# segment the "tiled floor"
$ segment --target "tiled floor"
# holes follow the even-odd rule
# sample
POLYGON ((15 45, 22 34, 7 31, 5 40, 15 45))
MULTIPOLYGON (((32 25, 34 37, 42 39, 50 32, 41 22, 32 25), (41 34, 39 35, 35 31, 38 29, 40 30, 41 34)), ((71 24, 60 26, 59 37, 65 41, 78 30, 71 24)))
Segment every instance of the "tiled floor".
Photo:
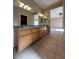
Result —
POLYGON ((64 32, 60 31, 51 31, 51 33, 46 36, 35 43, 29 47, 27 48, 23 51, 19 53, 17 53, 14 49, 14 59, 65 59, 65 45, 64 32))

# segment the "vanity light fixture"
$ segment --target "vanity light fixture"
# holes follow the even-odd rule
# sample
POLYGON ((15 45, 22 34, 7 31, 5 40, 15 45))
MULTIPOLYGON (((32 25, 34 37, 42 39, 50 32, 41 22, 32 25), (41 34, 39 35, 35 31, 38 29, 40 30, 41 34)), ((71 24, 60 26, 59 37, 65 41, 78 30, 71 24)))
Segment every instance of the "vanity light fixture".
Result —
POLYGON ((39 16, 43 17, 43 14, 42 13, 38 13, 39 16))
POLYGON ((33 8, 29 7, 29 5, 25 5, 23 2, 19 1, 18 0, 19 7, 27 10, 28 11, 29 11, 33 8))
POLYGON ((19 6, 20 7, 22 8, 24 5, 24 3, 20 3, 19 6))
POLYGON ((47 18, 45 15, 44 18, 47 18))

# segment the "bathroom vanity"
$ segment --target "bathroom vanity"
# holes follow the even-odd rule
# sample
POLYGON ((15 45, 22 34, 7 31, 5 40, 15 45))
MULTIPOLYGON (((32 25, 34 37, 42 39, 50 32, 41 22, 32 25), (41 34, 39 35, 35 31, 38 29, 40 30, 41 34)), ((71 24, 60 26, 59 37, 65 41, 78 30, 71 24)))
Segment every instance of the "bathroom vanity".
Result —
POLYGON ((26 48, 36 41, 40 39, 49 33, 49 30, 48 26, 27 26, 29 27, 26 26, 24 27, 14 27, 14 47, 17 47, 17 51, 19 52, 26 48))

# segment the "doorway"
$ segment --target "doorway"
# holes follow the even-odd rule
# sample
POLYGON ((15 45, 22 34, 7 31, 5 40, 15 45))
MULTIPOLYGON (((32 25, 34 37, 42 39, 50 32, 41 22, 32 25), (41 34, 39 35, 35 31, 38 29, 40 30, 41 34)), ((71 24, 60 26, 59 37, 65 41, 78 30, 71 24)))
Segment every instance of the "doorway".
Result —
POLYGON ((27 16, 23 15, 21 15, 21 26, 24 26, 22 25, 26 26, 27 24, 27 16))
POLYGON ((63 15, 64 17, 63 12, 63 6, 50 10, 50 30, 63 31, 64 31, 64 22, 63 15))

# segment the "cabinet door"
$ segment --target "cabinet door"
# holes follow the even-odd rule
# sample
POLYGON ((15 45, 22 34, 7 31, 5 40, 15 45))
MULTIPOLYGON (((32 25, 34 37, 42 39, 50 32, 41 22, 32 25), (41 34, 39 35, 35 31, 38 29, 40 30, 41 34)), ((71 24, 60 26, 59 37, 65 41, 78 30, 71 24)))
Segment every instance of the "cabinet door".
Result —
POLYGON ((31 30, 21 30, 23 31, 18 31, 18 36, 21 36, 26 35, 31 33, 31 30))
POLYGON ((22 51, 23 49, 28 47, 32 42, 32 36, 31 35, 28 35, 20 37, 18 39, 18 52, 22 51))
POLYGON ((34 32, 36 33, 32 33, 32 40, 33 42, 39 39, 40 37, 40 36, 39 32, 34 32))
POLYGON ((43 31, 41 27, 40 30, 40 38, 43 37, 43 31))

